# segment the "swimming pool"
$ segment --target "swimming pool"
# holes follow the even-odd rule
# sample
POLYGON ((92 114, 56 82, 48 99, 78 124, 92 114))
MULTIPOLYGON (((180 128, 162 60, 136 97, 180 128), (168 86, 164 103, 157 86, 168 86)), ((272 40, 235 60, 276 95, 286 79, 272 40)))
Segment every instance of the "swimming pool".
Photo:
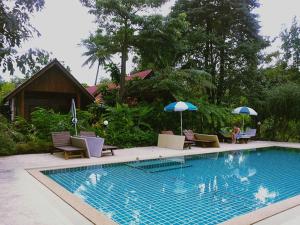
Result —
POLYGON ((77 196, 81 198, 87 203, 120 224, 181 224, 217 224, 239 215, 245 214, 268 205, 300 194, 300 151, 295 149, 272 147, 273 148, 255 149, 231 152, 205 154, 201 155, 169 158, 156 160, 152 160, 64 169, 43 171, 43 173, 77 196))

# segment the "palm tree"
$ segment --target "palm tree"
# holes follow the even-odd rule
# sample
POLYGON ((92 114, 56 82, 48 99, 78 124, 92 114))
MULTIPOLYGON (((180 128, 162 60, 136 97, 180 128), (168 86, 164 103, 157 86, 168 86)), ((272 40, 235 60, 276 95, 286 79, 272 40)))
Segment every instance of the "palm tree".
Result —
POLYGON ((92 68, 95 64, 97 61, 97 69, 95 81, 95 85, 97 84, 99 71, 100 65, 104 65, 108 62, 106 61, 111 61, 110 56, 111 58, 111 53, 108 49, 107 46, 107 39, 101 35, 93 35, 91 34, 89 38, 82 41, 81 45, 82 45, 88 50, 81 55, 84 56, 88 57, 82 65, 83 66, 89 65, 89 68, 92 68))

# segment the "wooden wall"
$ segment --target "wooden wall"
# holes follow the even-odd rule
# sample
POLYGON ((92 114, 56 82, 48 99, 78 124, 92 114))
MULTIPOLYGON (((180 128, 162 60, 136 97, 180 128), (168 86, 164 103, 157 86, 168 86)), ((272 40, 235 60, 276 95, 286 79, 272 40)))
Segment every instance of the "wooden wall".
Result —
POLYGON ((75 83, 58 68, 56 67, 52 67, 42 75, 36 79, 21 91, 15 96, 16 102, 16 111, 17 115, 27 118, 30 118, 30 114, 36 107, 40 107, 49 109, 53 109, 58 112, 65 113, 69 112, 71 104, 71 99, 74 98, 76 102, 76 108, 83 108, 92 102, 75 83))

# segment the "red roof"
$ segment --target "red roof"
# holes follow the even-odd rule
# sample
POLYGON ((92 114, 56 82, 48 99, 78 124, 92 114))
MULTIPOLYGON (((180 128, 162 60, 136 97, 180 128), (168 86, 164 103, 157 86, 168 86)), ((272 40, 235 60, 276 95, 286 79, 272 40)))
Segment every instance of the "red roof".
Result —
POLYGON ((130 75, 125 77, 126 80, 132 80, 133 78, 137 78, 137 77, 143 80, 144 79, 148 77, 152 72, 152 70, 150 69, 148 70, 147 70, 136 73, 130 75))
POLYGON ((90 94, 94 96, 95 93, 97 92, 98 88, 96 85, 94 86, 90 86, 85 89, 90 93, 90 94))
MULTIPOLYGON (((136 73, 130 75, 125 77, 125 79, 126 81, 131 80, 134 78, 146 79, 152 72, 151 68, 150 70, 147 70, 136 73)), ((95 86, 90 86, 85 89, 93 96, 97 98, 99 94, 98 87, 97 85, 93 85, 95 86)), ((112 90, 118 88, 119 86, 114 83, 109 83, 107 84, 108 90, 112 90)))

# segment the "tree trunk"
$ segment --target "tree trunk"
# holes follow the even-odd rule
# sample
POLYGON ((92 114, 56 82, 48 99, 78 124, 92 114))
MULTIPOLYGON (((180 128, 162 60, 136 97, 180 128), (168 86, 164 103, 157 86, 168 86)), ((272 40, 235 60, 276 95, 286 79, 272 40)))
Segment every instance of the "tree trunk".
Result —
MULTIPOLYGON (((218 104, 220 103, 223 96, 224 90, 223 91, 224 87, 225 70, 225 50, 223 45, 220 49, 220 69, 218 82, 217 91, 217 99, 216 99, 218 104)), ((224 40, 225 42, 225 39, 224 40)))
POLYGON ((98 64, 97 69, 95 81, 94 85, 97 85, 98 77, 100 64, 100 60, 98 60, 98 64))
POLYGON ((208 38, 211 32, 210 23, 208 19, 206 21, 206 40, 204 54, 204 61, 205 59, 204 63, 205 71, 208 72, 209 70, 209 61, 210 45, 210 39, 208 38))
POLYGON ((124 101, 125 87, 126 68, 126 64, 128 55, 128 38, 127 31, 128 27, 127 20, 126 20, 124 25, 125 31, 124 37, 123 44, 121 52, 121 70, 120 83, 119 96, 117 100, 120 104, 121 103, 124 101))

